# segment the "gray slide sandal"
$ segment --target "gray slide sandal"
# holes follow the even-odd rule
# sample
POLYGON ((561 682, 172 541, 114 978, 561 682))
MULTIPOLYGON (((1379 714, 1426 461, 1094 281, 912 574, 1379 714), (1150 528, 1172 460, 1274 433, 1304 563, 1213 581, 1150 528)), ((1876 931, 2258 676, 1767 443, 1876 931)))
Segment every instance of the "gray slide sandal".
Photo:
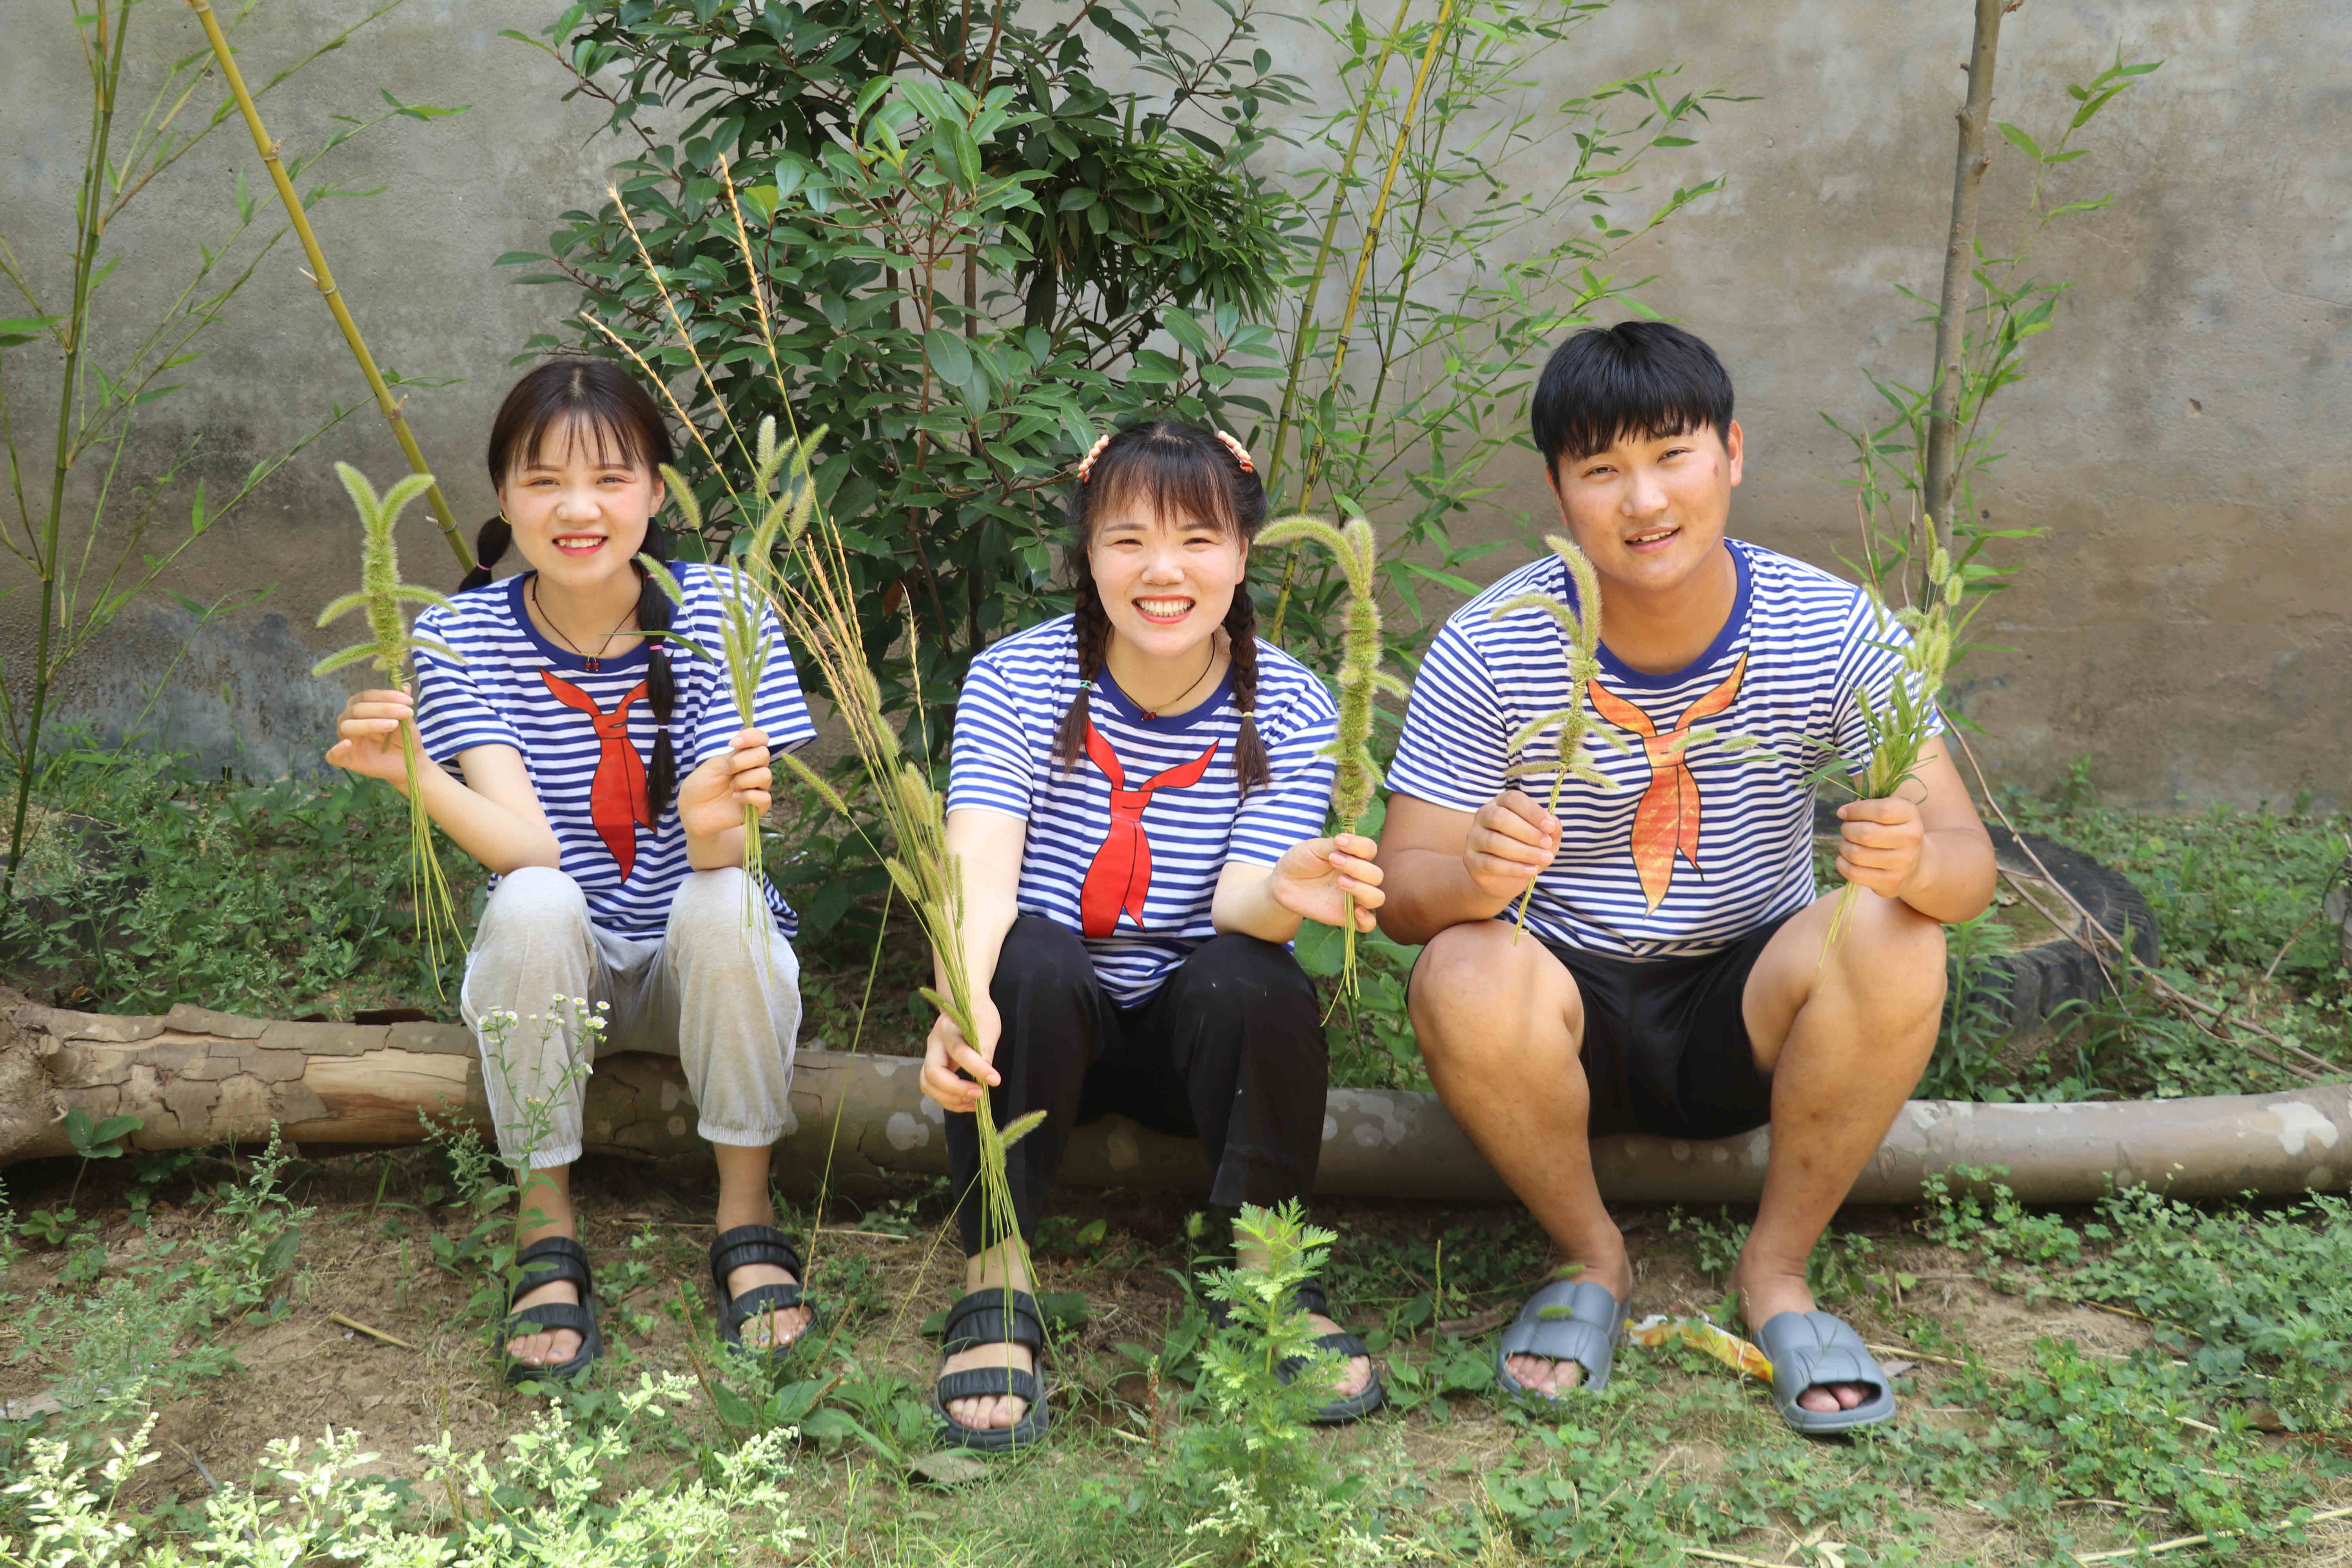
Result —
POLYGON ((1827 1312, 1786 1312, 1775 1315, 1755 1331, 1754 1342, 1773 1364, 1773 1400, 1789 1426, 1806 1435, 1830 1435, 1891 1421, 1896 1411, 1891 1379, 1851 1327, 1827 1312), (1853 1409, 1820 1413, 1804 1409, 1797 1402, 1801 1394, 1812 1385, 1841 1383, 1866 1384, 1876 1393, 1853 1409))
POLYGON ((1545 1286, 1531 1295, 1513 1323, 1505 1330, 1496 1357, 1496 1384, 1507 1392, 1559 1401, 1574 1392, 1599 1391, 1607 1386, 1618 1345, 1622 1342, 1627 1315, 1625 1307, 1604 1287, 1591 1281, 1561 1279, 1545 1286), (1549 1394, 1521 1384, 1507 1369, 1508 1357, 1523 1354, 1558 1361, 1573 1360, 1584 1367, 1586 1375, 1575 1390, 1549 1394))

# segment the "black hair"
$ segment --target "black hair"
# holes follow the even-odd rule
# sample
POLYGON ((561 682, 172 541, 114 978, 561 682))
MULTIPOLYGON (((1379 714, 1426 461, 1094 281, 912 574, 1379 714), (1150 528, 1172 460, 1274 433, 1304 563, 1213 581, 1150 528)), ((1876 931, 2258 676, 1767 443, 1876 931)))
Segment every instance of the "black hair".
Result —
POLYGON ((1702 339, 1667 322, 1636 321, 1580 331, 1555 348, 1540 374, 1531 405, 1531 437, 1555 479, 1559 460, 1576 461, 1603 450, 1630 434, 1658 439, 1712 426, 1727 446, 1734 405, 1733 384, 1716 353, 1702 339))
MULTIPOLYGON (((674 460, 675 449, 659 407, 635 378, 609 362, 570 358, 548 361, 525 374, 509 393, 492 423, 486 457, 493 486, 503 486, 513 468, 539 457, 551 438, 593 440, 599 463, 614 459, 652 473, 674 460)), ((674 795, 677 773, 670 727, 676 695, 675 673, 659 636, 647 640, 647 696, 658 730, 647 779, 648 814, 657 822, 674 795)), ((476 543, 477 563, 460 584, 460 592, 488 584, 512 536, 502 513, 482 523, 476 543)), ((632 563, 641 582, 635 620, 640 633, 657 634, 669 629, 672 604, 639 563, 632 563)), ((665 531, 657 519, 649 519, 641 552, 659 563, 669 560, 665 531)))
MULTIPOLYGON (((1079 665, 1077 691, 1058 729, 1055 748, 1058 765, 1065 771, 1076 765, 1090 719, 1090 688, 1103 668, 1110 628, 1091 570, 1087 549, 1096 520, 1128 504, 1140 505, 1164 516, 1190 516, 1230 532, 1246 546, 1265 523, 1266 503, 1263 484, 1214 434, 1190 424, 1159 419, 1118 431, 1094 458, 1087 476, 1079 482, 1066 562, 1075 592, 1075 617, 1079 665)), ((1242 720, 1233 752, 1241 794, 1270 784, 1270 767, 1255 717, 1257 679, 1255 606, 1248 583, 1237 583, 1231 606, 1222 624, 1229 637, 1234 700, 1242 720)))

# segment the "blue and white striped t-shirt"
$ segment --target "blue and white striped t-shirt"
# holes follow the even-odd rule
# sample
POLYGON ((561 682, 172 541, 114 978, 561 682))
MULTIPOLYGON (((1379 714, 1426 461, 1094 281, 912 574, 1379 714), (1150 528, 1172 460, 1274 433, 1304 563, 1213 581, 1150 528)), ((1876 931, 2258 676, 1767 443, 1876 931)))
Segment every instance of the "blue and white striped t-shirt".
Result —
MULTIPOLYGON (((1695 955, 1719 949, 1817 897, 1811 861, 1813 792, 1806 780, 1835 753, 1858 768, 1872 752, 1856 683, 1882 708, 1901 671, 1902 629, 1878 624, 1862 590, 1808 564, 1740 541, 1727 541, 1738 574, 1736 605, 1717 638, 1686 668, 1655 677, 1631 669, 1608 652, 1605 599, 1601 674, 1588 696, 1588 723, 1626 743, 1622 753, 1589 732, 1583 751, 1617 787, 1607 792, 1570 776, 1559 796, 1562 840, 1556 862, 1537 879, 1528 922, 1537 933, 1576 949, 1643 960, 1695 955), (1685 746, 1676 729, 1717 731, 1718 740, 1685 746), (1752 736, 1759 748, 1742 756, 1722 742, 1752 736)), ((1491 619, 1493 606, 1531 591, 1574 602, 1566 566, 1549 554, 1505 576, 1451 616, 1423 661, 1387 783, 1391 791, 1463 812, 1475 812, 1507 787, 1506 768, 1523 761, 1538 764, 1517 784, 1540 805, 1548 800, 1556 770, 1558 725, 1548 727, 1510 755, 1506 744, 1526 723, 1568 701, 1567 637, 1552 618, 1530 609, 1491 619)))
POLYGON ((1211 699, 1183 714, 1148 720, 1105 670, 1091 688, 1088 744, 1072 769, 1060 770, 1054 751, 1058 727, 1079 689, 1074 619, 1066 615, 996 643, 974 659, 960 693, 948 808, 994 811, 1028 822, 1017 908, 1081 933, 1106 989, 1121 1006, 1146 999, 1191 950, 1215 935, 1211 910, 1217 877, 1228 862, 1272 867, 1289 847, 1323 834, 1336 765, 1319 752, 1334 739, 1337 710, 1324 684, 1302 665, 1262 640, 1256 644, 1255 721, 1268 757, 1271 783, 1241 797, 1232 755, 1240 723, 1229 674, 1211 699))
MULTIPOLYGON (((645 773, 659 729, 646 691, 649 643, 596 665, 547 639, 532 624, 522 600, 530 572, 454 596, 455 612, 433 607, 417 619, 417 635, 442 642, 465 658, 461 667, 430 652, 416 654, 419 736, 425 753, 444 763, 470 747, 499 743, 517 749, 561 848, 560 868, 585 891, 592 920, 599 929, 639 941, 661 936, 675 892, 691 868, 674 799, 655 824, 646 821, 645 773)), ((670 730, 679 782, 742 728, 720 659, 725 596, 734 592, 734 572, 691 563, 671 567, 685 601, 672 611, 671 631, 713 656, 707 660, 675 640, 667 650, 677 685, 670 730)), ((772 751, 795 750, 815 735, 785 639, 772 610, 761 610, 770 652, 754 710, 772 751)), ((766 895, 778 927, 788 938, 797 931, 793 913, 771 883, 766 895)))

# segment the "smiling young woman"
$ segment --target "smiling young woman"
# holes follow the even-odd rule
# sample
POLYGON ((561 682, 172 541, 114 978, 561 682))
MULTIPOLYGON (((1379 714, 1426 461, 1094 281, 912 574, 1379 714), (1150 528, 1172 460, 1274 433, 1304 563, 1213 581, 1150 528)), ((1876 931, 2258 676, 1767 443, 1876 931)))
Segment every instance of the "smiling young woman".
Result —
MULTIPOLYGON (((1246 450, 1232 437, 1164 420, 1105 437, 1079 468, 1070 564, 1076 611, 995 644, 973 661, 957 710, 946 833, 965 870, 964 965, 975 983, 973 1040, 942 1018, 929 1039, 922 1086, 944 1110, 956 1182, 968 1194, 979 1168, 971 1110, 987 1092, 999 1126, 1042 1109, 1045 1122, 1007 1152, 1007 1174, 1024 1233, 1033 1228, 1064 1147, 1077 1123, 1114 1110, 1204 1144, 1213 1173, 1213 1205, 1271 1205, 1310 1193, 1321 1145, 1328 1060, 1317 995, 1288 948, 1304 918, 1338 924, 1351 896, 1365 931, 1381 897, 1370 838, 1327 836, 1336 708, 1319 679, 1257 636, 1245 573, 1265 499, 1246 450)), ((983 1448, 1026 1445, 1042 1436, 1047 1417, 1034 1363, 1043 1329, 1015 1249, 982 1232, 975 1194, 962 1205, 969 1294, 950 1310, 937 1397, 950 1441, 983 1448)), ((1347 1420, 1376 1407, 1382 1394, 1361 1342, 1320 1316, 1327 1344, 1346 1362, 1326 1417, 1347 1420)), ((1299 1302, 1319 1316, 1326 1299, 1309 1287, 1299 1302)))
POLYGON ((419 771, 418 784, 433 820, 497 875, 466 968, 460 1007, 484 1049, 486 1088, 503 1156, 530 1168, 520 1183, 520 1279, 504 1328, 510 1381, 554 1381, 585 1370, 600 1349, 590 1259, 577 1240, 567 1175, 582 1147, 585 1058, 598 1045, 679 1055, 719 1171, 719 1237, 710 1255, 722 1333, 748 1349, 776 1348, 807 1325, 796 1254, 773 1226, 766 1177, 770 1147, 791 1118, 788 1095, 800 1009, 792 913, 769 886, 767 941, 745 940, 744 808, 767 809, 771 753, 814 736, 788 656, 769 659, 753 727, 741 727, 724 670, 699 659, 675 669, 661 633, 714 648, 731 584, 725 568, 668 563, 657 513, 672 443, 652 396, 615 365, 562 359, 533 369, 511 390, 492 424, 487 458, 502 511, 481 529, 476 568, 453 601, 419 617, 420 633, 461 656, 419 655, 416 692, 363 690, 347 703, 328 762, 402 785, 402 729, 414 723, 424 753, 444 766, 419 771), (530 570, 494 583, 492 568, 513 547, 530 570), (677 584, 677 605, 636 559, 643 553, 677 584), (572 1016, 580 997, 605 1027, 572 1016))

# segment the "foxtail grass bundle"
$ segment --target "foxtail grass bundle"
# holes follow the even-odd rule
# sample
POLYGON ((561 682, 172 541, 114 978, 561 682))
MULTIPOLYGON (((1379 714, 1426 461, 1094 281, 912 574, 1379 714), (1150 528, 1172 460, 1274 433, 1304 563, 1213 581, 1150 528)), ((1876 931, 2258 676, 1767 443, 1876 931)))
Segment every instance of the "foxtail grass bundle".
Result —
MULTIPOLYGON (((1915 776, 1922 751, 1933 734, 1940 695, 1957 637, 1976 611, 1961 610, 1966 577, 1942 545, 1932 545, 1927 564, 1927 606, 1890 610, 1874 581, 1865 586, 1882 647, 1889 647, 1888 627, 1898 625, 1909 637, 1901 647, 1902 669, 1882 706, 1859 681, 1853 689, 1873 752, 1859 785, 1835 762, 1815 773, 1814 782, 1843 789, 1855 799, 1885 799, 1915 776)), ((1823 947, 1823 957, 1842 934, 1861 884, 1848 881, 1842 890, 1823 947)))
MULTIPOLYGON (((1311 516, 1297 515, 1276 521, 1259 532, 1257 544, 1271 545, 1313 540, 1332 553, 1348 584, 1335 740, 1322 752, 1337 762, 1331 807, 1342 834, 1353 834, 1382 777, 1370 747, 1375 694, 1385 692, 1402 700, 1409 699, 1410 689, 1400 677, 1382 669, 1381 616, 1377 601, 1377 544, 1370 523, 1360 515, 1350 517, 1342 528, 1311 516)), ((1343 954, 1339 993, 1352 999, 1358 993, 1355 904, 1348 895, 1342 914, 1343 954)))
MULTIPOLYGON (((1552 617, 1569 641, 1570 692, 1563 707, 1534 717, 1509 738, 1507 749, 1513 753, 1556 723, 1559 729, 1548 813, 1556 818, 1561 789, 1570 775, 1601 790, 1613 790, 1617 784, 1594 766, 1582 745, 1589 734, 1623 752, 1626 743, 1606 731, 1594 730, 1586 715, 1589 688, 1600 672, 1601 602, 1597 574, 1583 552, 1565 536, 1548 535, 1545 542, 1565 565, 1575 586, 1574 606, 1545 594, 1520 595, 1492 608, 1490 620, 1523 610, 1535 610, 1552 617)), ((1547 764, 1535 759, 1512 763, 1505 776, 1513 781, 1543 770, 1547 764)), ((1519 900, 1514 941, 1525 931, 1534 884, 1533 878, 1519 900)))
MULTIPOLYGON (((762 268, 752 246, 731 172, 722 157, 719 173, 760 326, 761 343, 788 425, 781 437, 773 416, 763 418, 753 439, 733 422, 718 384, 617 190, 611 193, 632 235, 643 271, 659 297, 674 334, 709 390, 738 452, 750 461, 757 488, 751 496, 729 491, 736 515, 752 529, 734 563, 770 602, 792 641, 822 676, 893 845, 882 861, 898 895, 912 908, 939 959, 941 984, 919 992, 970 1040, 976 1039, 971 985, 961 942, 965 904, 961 861, 947 847, 944 802, 921 766, 906 755, 883 710, 879 684, 867 657, 845 545, 837 523, 821 503, 812 468, 822 430, 803 435, 792 423, 790 387, 776 342, 762 268)), ((999 1131, 985 1091, 976 1104, 983 1246, 1008 1245, 1028 1275, 1029 1262, 1006 1175, 1005 1150, 1045 1119, 1039 1110, 999 1131)), ((639 365, 724 480, 725 468, 664 380, 626 341, 592 315, 583 317, 639 365)), ((785 752, 779 760, 837 814, 856 825, 847 798, 798 757, 785 752)), ((920 671, 911 599, 908 606, 908 657, 920 671)), ((673 493, 690 493, 673 478, 673 493)))
MULTIPOLYGON (((464 664, 462 657, 442 643, 413 635, 403 605, 412 603, 455 609, 447 598, 431 588, 401 581, 394 531, 401 511, 435 483, 431 474, 408 474, 380 496, 364 475, 350 465, 338 462, 334 469, 354 501, 362 529, 361 588, 327 605, 315 623, 322 627, 354 610, 364 610, 371 640, 348 647, 317 662, 311 673, 321 676, 365 660, 405 689, 411 688, 410 656, 420 649, 464 664)), ((444 957, 463 945, 462 932, 433 841, 433 825, 422 798, 418 742, 413 721, 401 723, 409 814, 411 874, 416 921, 438 994, 444 957)))

